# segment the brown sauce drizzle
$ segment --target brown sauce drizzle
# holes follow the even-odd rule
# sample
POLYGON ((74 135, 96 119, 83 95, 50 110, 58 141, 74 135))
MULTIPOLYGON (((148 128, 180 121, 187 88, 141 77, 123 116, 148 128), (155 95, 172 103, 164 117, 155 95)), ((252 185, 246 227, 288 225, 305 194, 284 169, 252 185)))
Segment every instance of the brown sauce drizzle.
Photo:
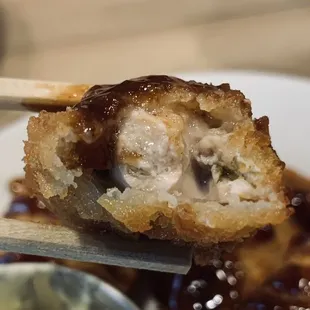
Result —
MULTIPOLYGON (((249 112, 249 105, 241 92, 230 90, 230 86, 227 84, 216 86, 209 84, 198 83, 193 81, 187 82, 177 78, 164 75, 151 75, 125 81, 121 83, 113 85, 95 85, 89 88, 84 94, 81 100, 72 108, 79 114, 79 121, 75 127, 75 131, 81 139, 77 144, 76 154, 79 154, 79 162, 75 165, 82 165, 84 169, 92 168, 96 170, 103 170, 108 169, 113 165, 115 146, 115 142, 119 129, 119 124, 116 120, 126 109, 134 106, 144 108, 151 113, 156 113, 157 109, 161 108, 159 102, 164 96, 181 90, 192 94, 209 93, 220 96, 226 92, 230 92, 237 100, 241 100, 243 105, 245 105, 245 111, 249 112)), ((201 117, 207 118, 215 127, 219 127, 222 122, 201 111, 201 117)), ((61 99, 69 98, 66 93, 61 99)))
MULTIPOLYGON (((310 309, 310 182, 289 171, 285 175, 291 206, 295 209, 295 213, 287 222, 276 227, 268 226, 261 230, 252 238, 246 241, 232 252, 226 254, 220 259, 214 259, 210 266, 202 267, 193 266, 188 275, 184 276, 150 272, 140 272, 131 269, 112 267, 61 260, 55 260, 55 262, 95 274, 117 287, 130 296, 130 291, 140 280, 142 276, 146 277, 150 289, 160 305, 159 310, 201 310, 208 309, 285 310, 303 310, 310 309), (276 253, 276 260, 270 264, 270 252, 276 253), (259 255, 258 266, 254 261, 259 255), (289 240, 286 244, 282 239, 289 240)), ((58 220, 35 199, 30 197, 27 189, 23 184, 23 179, 11 181, 10 187, 13 197, 10 209, 7 213, 6 217, 30 221, 41 221, 59 224, 58 220)), ((10 253, 1 253, 0 263, 8 263, 16 261, 48 261, 48 258, 10 253)))

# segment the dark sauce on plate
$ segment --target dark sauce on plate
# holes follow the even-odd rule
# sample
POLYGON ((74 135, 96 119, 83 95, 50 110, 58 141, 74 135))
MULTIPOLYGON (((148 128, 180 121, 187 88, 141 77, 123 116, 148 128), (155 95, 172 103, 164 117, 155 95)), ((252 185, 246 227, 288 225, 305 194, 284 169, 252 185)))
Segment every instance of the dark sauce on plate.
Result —
MULTIPOLYGON (((252 238, 243 243, 232 252, 224 255, 221 260, 217 259, 212 260, 210 266, 200 267, 195 265, 186 276, 152 272, 138 271, 129 269, 59 260, 55 260, 56 263, 68 265, 95 274, 120 289, 135 301, 140 299, 139 304, 143 298, 147 298, 146 289, 157 301, 159 310, 201 310, 205 309, 280 310, 310 310, 310 185, 308 193, 304 188, 300 189, 297 187, 288 189, 291 206, 295 209, 295 213, 287 223, 282 224, 277 227, 268 226, 261 230, 252 238), (270 255, 274 255, 273 261, 270 261, 270 255)), ((11 190, 14 196, 9 210, 5 217, 59 224, 57 218, 47 210, 34 198, 30 198, 22 180, 15 180, 11 185, 11 190)), ((9 253, 1 253, 0 258, 0 263, 8 263, 20 261, 51 261, 50 258, 9 253)))
MULTIPOLYGON (((296 211, 291 220, 298 225, 298 233, 293 234, 285 255, 287 261, 283 264, 279 258, 280 270, 269 274, 260 285, 245 280, 250 276, 246 272, 250 273, 256 270, 243 269, 243 262, 237 248, 233 253, 227 254, 220 260, 213 260, 211 266, 203 267, 193 267, 187 276, 174 275, 171 280, 171 286, 161 288, 160 284, 155 284, 158 296, 163 296, 164 303, 168 303, 167 309, 176 310, 187 310, 218 309, 279 310, 283 309, 294 310, 301 310, 310 309, 310 234, 310 202, 308 193, 297 190, 290 190, 291 205, 296 211), (299 260, 291 260, 289 253, 304 253, 308 250, 309 262, 303 263, 299 260), (250 290, 247 286, 253 286, 250 290)), ((245 242, 241 247, 248 247, 253 249, 252 255, 256 255, 255 250, 273 240, 277 232, 275 228, 268 226, 257 233, 252 239, 245 242)), ((165 282, 164 277, 159 282, 165 282)), ((247 252, 251 255, 251 249, 247 252)))

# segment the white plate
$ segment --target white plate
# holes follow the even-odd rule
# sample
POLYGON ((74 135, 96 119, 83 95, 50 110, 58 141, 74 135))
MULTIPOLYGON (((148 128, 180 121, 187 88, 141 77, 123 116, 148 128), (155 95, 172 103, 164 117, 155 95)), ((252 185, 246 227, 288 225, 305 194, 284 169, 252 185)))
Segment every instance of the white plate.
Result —
MULTIPOLYGON (((270 131, 274 147, 277 151, 281 159, 286 162, 288 166, 294 169, 305 176, 310 178, 310 146, 308 146, 308 138, 310 135, 310 79, 305 79, 289 76, 277 75, 252 72, 203 72, 177 75, 187 80, 194 80, 216 84, 225 82, 229 82, 232 88, 239 89, 252 101, 253 112, 255 117, 266 115, 270 117, 270 131)), ((1 199, 0 212, 3 212, 8 206, 11 198, 8 189, 8 183, 13 178, 18 177, 23 175, 23 142, 26 138, 26 128, 28 117, 10 124, 0 129, 0 195, 1 199)))

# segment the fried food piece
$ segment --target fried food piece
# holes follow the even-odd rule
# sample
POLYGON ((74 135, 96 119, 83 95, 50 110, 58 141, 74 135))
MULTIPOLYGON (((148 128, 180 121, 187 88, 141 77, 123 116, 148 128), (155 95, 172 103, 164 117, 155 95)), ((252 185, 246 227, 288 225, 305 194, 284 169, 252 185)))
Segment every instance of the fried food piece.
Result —
POLYGON ((268 224, 279 224, 290 215, 291 210, 287 208, 287 200, 282 183, 284 165, 272 148, 268 128, 268 118, 252 119, 251 104, 240 91, 230 89, 228 83, 216 86, 164 76, 148 76, 113 85, 92 87, 85 94, 80 104, 63 112, 53 113, 41 112, 39 116, 30 118, 28 126, 28 139, 25 143, 26 184, 39 199, 66 223, 77 228, 102 230, 113 229, 130 234, 140 233, 153 238, 190 242, 200 246, 224 242, 236 241, 248 236, 258 228, 268 224))

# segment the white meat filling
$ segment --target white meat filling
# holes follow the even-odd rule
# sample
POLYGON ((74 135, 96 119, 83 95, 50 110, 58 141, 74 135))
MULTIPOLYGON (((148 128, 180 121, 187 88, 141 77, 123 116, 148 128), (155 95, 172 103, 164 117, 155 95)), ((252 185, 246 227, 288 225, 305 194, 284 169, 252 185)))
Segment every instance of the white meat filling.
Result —
POLYGON ((150 114, 141 109, 137 110, 133 110, 125 120, 120 129, 117 147, 117 152, 121 162, 120 169, 123 175, 125 182, 132 188, 151 191, 152 190, 168 190, 178 181, 182 174, 182 156, 179 156, 176 151, 176 145, 171 141, 167 127, 161 119, 150 114), (126 161, 126 154, 129 154, 128 164, 126 161), (133 161, 131 157, 136 157, 133 161))
MULTIPOLYGON (((209 129, 206 123, 188 118, 183 120, 186 124, 180 135, 174 135, 179 129, 168 126, 164 116, 155 116, 141 109, 131 111, 123 120, 119 132, 117 145, 118 177, 122 177, 127 188, 123 195, 117 190, 119 198, 130 196, 130 192, 135 195, 139 192, 148 192, 158 193, 152 196, 156 201, 155 197, 173 197, 177 199, 167 199, 172 206, 182 202, 200 202, 215 201, 221 204, 239 203, 243 201, 258 201, 262 194, 262 190, 258 190, 239 173, 235 154, 227 149, 226 145, 229 133, 220 129, 209 129), (182 150, 180 153, 180 145, 182 150)), ((113 198, 110 190, 109 199, 113 198)))

